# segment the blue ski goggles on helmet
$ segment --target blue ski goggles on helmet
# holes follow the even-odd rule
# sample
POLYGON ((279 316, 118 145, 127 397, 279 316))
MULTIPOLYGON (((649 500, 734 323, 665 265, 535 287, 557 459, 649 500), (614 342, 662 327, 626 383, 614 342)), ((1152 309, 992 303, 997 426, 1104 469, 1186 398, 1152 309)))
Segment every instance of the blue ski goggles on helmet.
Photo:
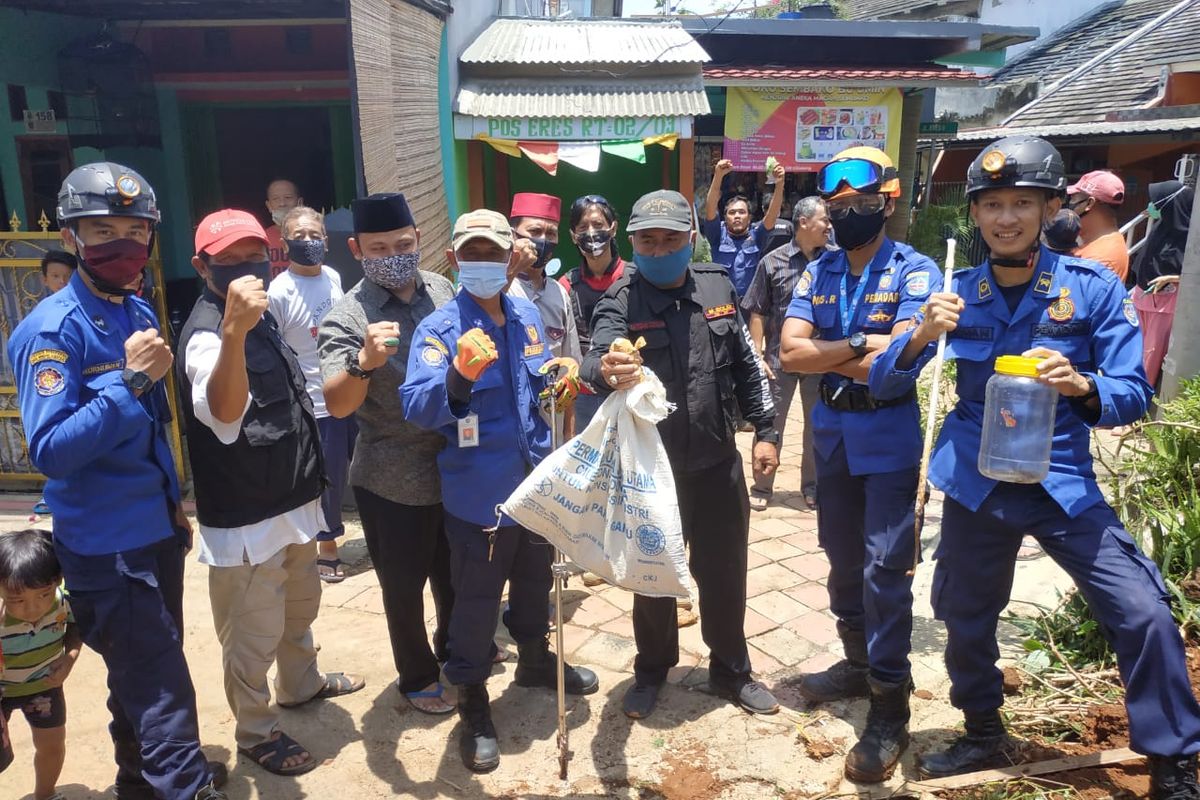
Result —
POLYGON ((896 172, 894 168, 885 168, 869 160, 853 158, 833 161, 821 168, 817 175, 817 190, 819 194, 828 197, 838 192, 843 185, 859 193, 878 193, 885 182, 896 179, 896 172))

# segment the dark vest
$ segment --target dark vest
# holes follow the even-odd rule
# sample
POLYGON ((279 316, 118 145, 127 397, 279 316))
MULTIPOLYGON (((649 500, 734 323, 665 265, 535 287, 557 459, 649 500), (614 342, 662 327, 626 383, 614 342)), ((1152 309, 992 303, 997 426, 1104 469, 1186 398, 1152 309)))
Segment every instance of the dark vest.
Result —
POLYGON ((724 267, 716 264, 691 264, 689 280, 676 292, 660 290, 636 274, 622 277, 610 290, 610 295, 625 295, 628 337, 633 340, 643 336, 647 344, 640 352, 645 364, 660 378, 676 410, 657 426, 673 469, 677 472, 699 471, 727 461, 736 452, 735 434, 738 422, 733 365, 741 352, 741 321, 736 309, 737 299, 724 267))
POLYGON ((195 418, 185 360, 188 343, 194 332, 207 331, 220 335, 225 302, 206 288, 192 311, 180 336, 176 361, 188 437, 188 444, 199 522, 211 527, 230 528, 257 523, 298 507, 320 496, 326 481, 318 427, 296 355, 282 339, 272 316, 268 311, 247 336, 245 349, 250 401, 238 438, 231 446, 221 443, 209 427, 195 418))

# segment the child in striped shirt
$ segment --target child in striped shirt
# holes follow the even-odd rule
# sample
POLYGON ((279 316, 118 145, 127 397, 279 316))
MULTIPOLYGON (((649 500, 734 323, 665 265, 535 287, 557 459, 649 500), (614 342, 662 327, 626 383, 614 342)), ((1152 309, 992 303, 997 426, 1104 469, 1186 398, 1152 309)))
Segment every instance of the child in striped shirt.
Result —
POLYGON ((14 710, 20 709, 30 726, 35 750, 35 800, 62 800, 55 788, 65 760, 65 705, 62 687, 80 653, 81 641, 68 601, 62 590, 62 577, 49 532, 30 529, 0 534, 0 650, 3 654, 3 667, 0 673, 0 705, 6 722, 14 710))

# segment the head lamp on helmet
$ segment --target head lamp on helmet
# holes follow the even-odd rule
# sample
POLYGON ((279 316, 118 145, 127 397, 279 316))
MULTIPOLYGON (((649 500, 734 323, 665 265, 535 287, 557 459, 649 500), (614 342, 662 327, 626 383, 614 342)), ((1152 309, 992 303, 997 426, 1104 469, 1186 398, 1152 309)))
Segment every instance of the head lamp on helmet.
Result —
POLYGON ((1064 163, 1060 153, 1048 142, 1041 138, 1029 136, 1018 136, 1001 139, 985 147, 968 168, 966 194, 970 197, 985 190, 997 188, 1041 188, 1054 195, 1061 195, 1066 187, 1064 163))

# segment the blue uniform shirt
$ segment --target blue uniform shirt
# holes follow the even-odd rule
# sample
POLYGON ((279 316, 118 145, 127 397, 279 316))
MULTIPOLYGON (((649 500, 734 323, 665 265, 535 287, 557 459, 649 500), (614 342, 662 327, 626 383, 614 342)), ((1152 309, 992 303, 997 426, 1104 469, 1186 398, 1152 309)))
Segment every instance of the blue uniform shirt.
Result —
POLYGON ((760 222, 753 223, 745 236, 737 238, 730 235, 725 222, 718 218, 704 221, 701 227, 701 231, 708 241, 712 251, 712 261, 724 265, 739 297, 744 296, 751 285, 756 268, 772 232, 760 222))
MULTIPOLYGON (((1133 304, 1116 275, 1097 262, 1057 254, 1043 247, 1029 289, 1014 313, 1010 313, 987 263, 954 274, 954 291, 966 302, 956 330, 947 335, 946 357, 957 359, 957 404, 945 420, 930 462, 929 480, 967 508, 977 510, 998 482, 980 475, 977 466, 981 437, 986 385, 999 355, 1018 355, 1036 346, 1062 352, 1080 374, 1094 378, 1101 406, 1098 415, 1079 402, 1061 396, 1057 406, 1049 475, 1041 484, 1071 518, 1103 500, 1091 465, 1089 427, 1129 424, 1145 414, 1152 392, 1143 371, 1141 334, 1133 304)), ((897 338, 872 366, 869 386, 878 397, 896 396, 911 388, 919 371, 935 352, 937 343, 930 343, 909 371, 897 369, 897 360, 911 337, 911 331, 897 338)))
POLYGON ((500 329, 468 293, 460 291, 451 302, 434 311, 419 324, 412 339, 406 379, 400 391, 405 417, 416 426, 441 432, 448 444, 438 455, 444 510, 461 519, 489 528, 497 523, 496 507, 507 499, 536 464, 551 451, 550 430, 539 412, 538 393, 545 387, 546 379, 539 371, 550 355, 538 308, 525 299, 502 295, 501 300, 507 323, 500 329), (495 341, 500 358, 485 370, 471 388, 469 404, 463 405, 451 400, 445 382, 461 334, 477 326, 495 341), (460 447, 458 422, 472 412, 478 416, 478 446, 460 447))
POLYGON ((65 288, 40 302, 13 332, 6 347, 17 385, 20 410, 32 464, 48 477, 44 494, 54 513, 54 535, 59 544, 80 555, 111 554, 142 547, 175 535, 167 503, 179 503, 179 488, 166 433, 169 411, 162 381, 138 399, 120 379, 125 365, 124 342, 135 330, 158 327, 151 307, 138 297, 128 297, 120 306, 93 295, 77 271, 65 288))
MULTIPOLYGON (((847 288, 845 307, 849 312, 860 285, 863 293, 853 312, 849 329, 843 329, 841 294, 842 278, 847 275, 848 259, 844 250, 828 251, 809 265, 798 284, 786 316, 804 320, 814 325, 814 338, 836 341, 858 332, 889 335, 896 322, 913 317, 932 291, 940 291, 941 277, 933 261, 908 246, 886 239, 860 278, 859 286, 847 288)), ((888 472, 910 468, 919 463, 921 447, 920 413, 914 397, 913 402, 866 412, 837 411, 819 401, 812 412, 815 448, 827 460, 843 442, 852 476, 888 472)), ((821 380, 834 387, 850 379, 835 373, 826 373, 821 380)))

